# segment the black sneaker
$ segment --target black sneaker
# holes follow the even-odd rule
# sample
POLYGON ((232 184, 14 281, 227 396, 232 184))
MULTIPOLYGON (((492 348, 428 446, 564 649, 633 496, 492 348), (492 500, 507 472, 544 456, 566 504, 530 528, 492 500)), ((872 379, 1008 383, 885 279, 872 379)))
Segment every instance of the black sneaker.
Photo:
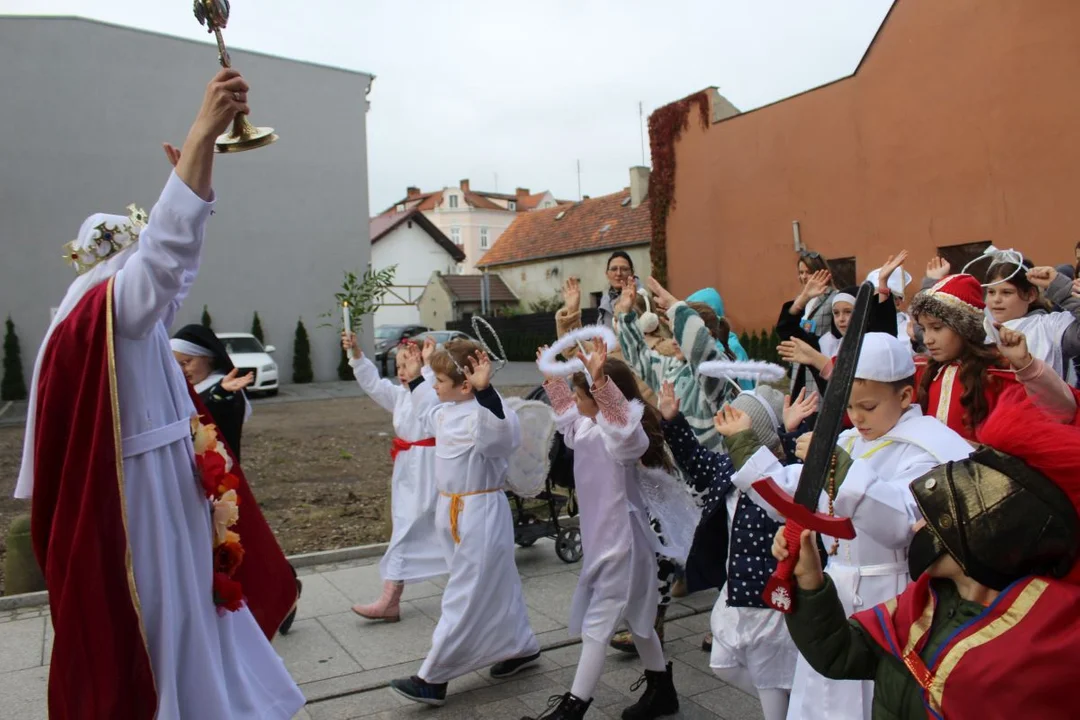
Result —
POLYGON ((415 702, 433 706, 441 706, 445 704, 447 683, 441 683, 437 684, 429 683, 417 676, 407 678, 395 679, 390 682, 390 687, 400 695, 415 702))
POLYGON ((541 658, 541 653, 538 652, 533 655, 511 659, 499 662, 492 667, 490 672, 490 676, 495 679, 501 679, 511 677, 527 667, 536 663, 541 658))

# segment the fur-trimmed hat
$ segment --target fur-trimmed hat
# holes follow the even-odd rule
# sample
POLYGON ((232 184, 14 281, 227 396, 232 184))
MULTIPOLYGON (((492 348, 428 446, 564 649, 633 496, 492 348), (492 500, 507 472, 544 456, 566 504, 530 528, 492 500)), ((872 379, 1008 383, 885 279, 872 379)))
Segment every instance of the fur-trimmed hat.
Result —
POLYGON ((924 313, 938 318, 970 342, 985 343, 986 333, 983 323, 985 306, 982 286, 974 276, 967 274, 958 274, 946 277, 927 290, 923 291, 916 295, 911 304, 911 315, 917 319, 924 313))

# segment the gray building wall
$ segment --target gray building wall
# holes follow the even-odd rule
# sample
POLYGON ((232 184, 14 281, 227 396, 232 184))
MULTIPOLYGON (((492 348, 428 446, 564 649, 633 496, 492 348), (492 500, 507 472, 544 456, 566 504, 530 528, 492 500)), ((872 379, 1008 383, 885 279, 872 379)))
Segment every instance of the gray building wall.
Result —
MULTIPOLYGON (((62 244, 73 239, 83 219, 95 211, 127 214, 124 208, 132 201, 149 211, 171 171, 160 145, 165 141, 181 146, 217 64, 216 46, 75 18, 0 17, 0 316, 11 315, 19 332, 27 381, 52 308, 58 305, 75 273, 61 259, 62 244)), ((250 332, 253 312, 258 311, 284 382, 291 382, 293 343, 297 320, 302 318, 310 334, 316 380, 334 379, 339 356, 340 308, 333 317, 334 328, 319 328, 321 313, 335 308, 333 295, 347 269, 363 270, 369 262, 366 111, 372 76, 231 49, 232 63, 249 80, 253 124, 273 126, 281 139, 273 146, 234 155, 217 155, 215 166, 216 214, 210 219, 199 277, 172 330, 198 319, 207 304, 216 331, 250 332)), ((364 348, 371 350, 371 321, 365 323, 364 348)))

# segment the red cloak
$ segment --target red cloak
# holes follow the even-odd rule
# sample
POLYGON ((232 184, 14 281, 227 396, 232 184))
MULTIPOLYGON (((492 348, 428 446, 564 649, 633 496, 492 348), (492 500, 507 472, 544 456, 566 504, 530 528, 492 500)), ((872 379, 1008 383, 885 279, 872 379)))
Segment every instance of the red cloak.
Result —
MULTIPOLYGON (((31 531, 33 546, 49 592, 54 638, 48 690, 49 717, 55 720, 74 718, 108 718, 112 720, 153 720, 157 707, 155 683, 144 631, 127 534, 119 404, 113 329, 113 280, 91 289, 66 319, 57 325, 44 353, 37 391, 31 531)), ((246 554, 235 578, 241 582, 247 603, 268 638, 296 603, 296 587, 290 568, 237 465, 242 508, 237 529, 246 554)), ((205 408, 195 399, 197 409, 207 419, 205 408)))
POLYGON ((900 660, 921 688, 929 718, 951 720, 997 718, 1037 718, 1041 720, 1069 720, 1077 716, 1072 691, 1077 683, 1076 648, 1080 646, 1080 587, 1050 578, 1028 577, 1011 584, 982 613, 953 632, 925 661, 921 656, 929 636, 937 600, 926 573, 897 598, 852 616, 873 640, 887 652, 900 660))

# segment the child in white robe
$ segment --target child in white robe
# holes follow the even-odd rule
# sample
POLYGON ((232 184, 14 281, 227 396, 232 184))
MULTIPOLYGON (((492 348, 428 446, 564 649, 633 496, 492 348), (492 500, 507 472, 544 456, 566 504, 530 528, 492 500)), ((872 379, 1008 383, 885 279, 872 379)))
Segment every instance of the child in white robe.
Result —
MULTIPOLYGON (((397 370, 399 385, 380 377, 376 366, 360 352, 354 333, 342 333, 343 348, 351 354, 350 364, 359 385, 376 404, 393 414, 394 438, 391 450, 394 465, 391 483, 392 536, 380 564, 380 574, 383 580, 382 594, 374 603, 353 606, 352 611, 367 619, 397 622, 400 618, 400 602, 405 583, 420 581, 445 574, 447 570, 446 558, 437 540, 434 515, 438 492, 435 486, 435 440, 422 428, 422 417, 412 398, 413 391, 424 379, 421 374, 421 351, 414 345, 401 346, 398 355, 397 370)), ((425 345, 425 353, 432 353, 436 347, 433 341, 425 345)))
MULTIPOLYGON (((672 678, 672 665, 665 662, 662 644, 654 626, 659 597, 656 554, 680 555, 660 542, 650 523, 642 486, 669 468, 658 411, 642 402, 632 370, 621 360, 607 358, 606 347, 601 342, 586 361, 588 376, 580 372, 573 377, 573 393, 562 378, 545 378, 544 388, 556 413, 556 424, 573 454, 584 558, 580 577, 572 600, 569 627, 570 635, 582 637, 582 649, 571 691, 552 701, 544 720, 581 720, 587 711, 604 668, 607 646, 619 625, 626 622, 644 667, 647 689, 637 703, 624 711, 623 718, 652 718, 678 712, 679 704, 672 678)), ((696 518, 690 518, 688 526, 694 528, 696 518)), ((683 561, 690 545, 681 551, 683 561)))
POLYGON ((496 678, 508 677, 540 659, 539 644, 531 628, 514 557, 513 520, 504 490, 509 459, 522 442, 518 418, 490 385, 493 369, 489 358, 473 341, 450 341, 430 358, 433 382, 424 381, 412 392, 421 414, 423 431, 436 437, 435 481, 439 494, 436 509, 437 540, 449 566, 449 578, 442 597, 441 616, 433 634, 432 647, 417 675, 391 681, 392 689, 414 702, 438 706, 444 704, 448 680, 494 663, 490 674, 496 678))
MULTIPOLYGON (((834 489, 823 491, 818 510, 851 519, 858 534, 852 541, 821 537, 830 555, 827 568, 849 615, 899 595, 910 581, 906 554, 919 513, 907 485, 931 468, 967 457, 973 449, 961 436, 934 418, 924 416, 915 400, 915 364, 905 343, 888 333, 866 333, 857 366, 856 378, 848 403, 848 415, 856 427, 839 435, 834 489)), ((858 720, 871 718, 872 682, 829 680, 814 672, 801 656, 797 664, 788 713, 789 720, 858 720)), ((752 489, 752 483, 764 477, 773 477, 786 492, 794 493, 803 466, 782 467, 770 451, 760 447, 750 429, 750 418, 728 407, 717 427, 728 439, 729 452, 739 470, 732 479, 736 486, 775 517, 775 511, 752 489)), ((799 458, 804 458, 811 434, 799 438, 799 458)))

